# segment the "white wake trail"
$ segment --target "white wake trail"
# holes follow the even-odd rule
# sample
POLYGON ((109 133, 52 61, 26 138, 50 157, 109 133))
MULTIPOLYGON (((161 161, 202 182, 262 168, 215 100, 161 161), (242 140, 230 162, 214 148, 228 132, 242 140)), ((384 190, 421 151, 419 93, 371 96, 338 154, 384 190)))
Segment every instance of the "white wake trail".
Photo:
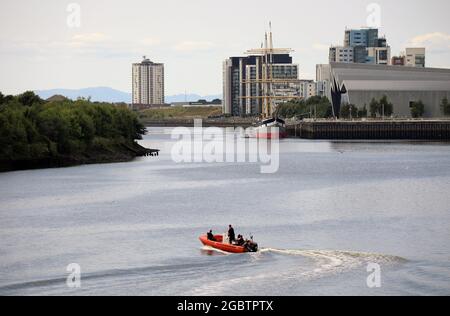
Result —
POLYGON ((312 266, 300 266, 296 269, 280 270, 274 270, 249 276, 236 277, 227 279, 219 280, 213 283, 207 284, 201 287, 194 289, 193 295, 218 295, 229 288, 235 285, 242 286, 243 283, 249 283, 267 280, 289 280, 293 279, 301 281, 306 281, 353 270, 369 263, 377 263, 381 265, 391 265, 406 262, 406 260, 400 257, 374 253, 328 250, 296 250, 267 248, 263 248, 257 253, 250 254, 253 261, 261 261, 266 254, 272 253, 285 256, 298 256, 312 260, 312 266))

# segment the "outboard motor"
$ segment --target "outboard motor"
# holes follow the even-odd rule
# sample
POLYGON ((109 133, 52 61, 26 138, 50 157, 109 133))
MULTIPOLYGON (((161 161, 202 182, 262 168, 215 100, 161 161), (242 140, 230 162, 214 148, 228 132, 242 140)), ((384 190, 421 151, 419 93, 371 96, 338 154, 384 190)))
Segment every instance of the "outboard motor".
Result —
POLYGON ((258 250, 258 244, 252 241, 253 242, 247 242, 245 246, 245 247, 248 253, 249 252, 257 252, 258 250))

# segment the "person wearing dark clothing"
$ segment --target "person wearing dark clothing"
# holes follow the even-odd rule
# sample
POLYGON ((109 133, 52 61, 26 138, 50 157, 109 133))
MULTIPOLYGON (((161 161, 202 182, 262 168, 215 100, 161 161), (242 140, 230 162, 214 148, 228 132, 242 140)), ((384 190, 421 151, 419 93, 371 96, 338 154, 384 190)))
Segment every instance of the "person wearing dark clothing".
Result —
POLYGON ((228 234, 229 239, 229 243, 231 244, 236 240, 235 237, 235 233, 233 228, 232 225, 229 225, 228 234))
POLYGON ((207 236, 208 240, 212 241, 216 241, 216 240, 212 232, 212 230, 210 230, 207 234, 207 236))
POLYGON ((238 237, 236 241, 236 245, 241 246, 243 246, 245 243, 245 241, 242 235, 238 235, 238 237))

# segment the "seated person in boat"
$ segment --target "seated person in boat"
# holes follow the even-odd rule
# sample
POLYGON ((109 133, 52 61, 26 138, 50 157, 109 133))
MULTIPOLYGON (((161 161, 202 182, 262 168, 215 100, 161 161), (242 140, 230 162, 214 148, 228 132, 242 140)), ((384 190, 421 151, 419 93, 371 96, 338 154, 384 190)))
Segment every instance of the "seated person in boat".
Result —
POLYGON ((215 241, 216 241, 216 240, 213 234, 212 230, 210 230, 207 234, 207 236, 208 240, 215 241))
POLYGON ((245 241, 242 235, 239 234, 237 239, 236 241, 236 245, 239 246, 243 246, 245 243, 245 241))

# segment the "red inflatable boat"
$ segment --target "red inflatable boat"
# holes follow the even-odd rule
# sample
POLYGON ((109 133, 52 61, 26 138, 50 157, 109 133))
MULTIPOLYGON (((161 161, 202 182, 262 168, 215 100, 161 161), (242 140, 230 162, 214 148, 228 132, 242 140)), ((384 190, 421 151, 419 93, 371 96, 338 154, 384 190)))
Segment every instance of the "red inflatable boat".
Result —
POLYGON ((232 245, 228 243, 223 243, 223 236, 221 235, 214 235, 215 241, 209 240, 208 239, 206 235, 204 235, 199 238, 203 245, 207 246, 227 252, 232 253, 240 253, 253 252, 257 252, 259 246, 255 243, 251 242, 243 246, 232 245))

